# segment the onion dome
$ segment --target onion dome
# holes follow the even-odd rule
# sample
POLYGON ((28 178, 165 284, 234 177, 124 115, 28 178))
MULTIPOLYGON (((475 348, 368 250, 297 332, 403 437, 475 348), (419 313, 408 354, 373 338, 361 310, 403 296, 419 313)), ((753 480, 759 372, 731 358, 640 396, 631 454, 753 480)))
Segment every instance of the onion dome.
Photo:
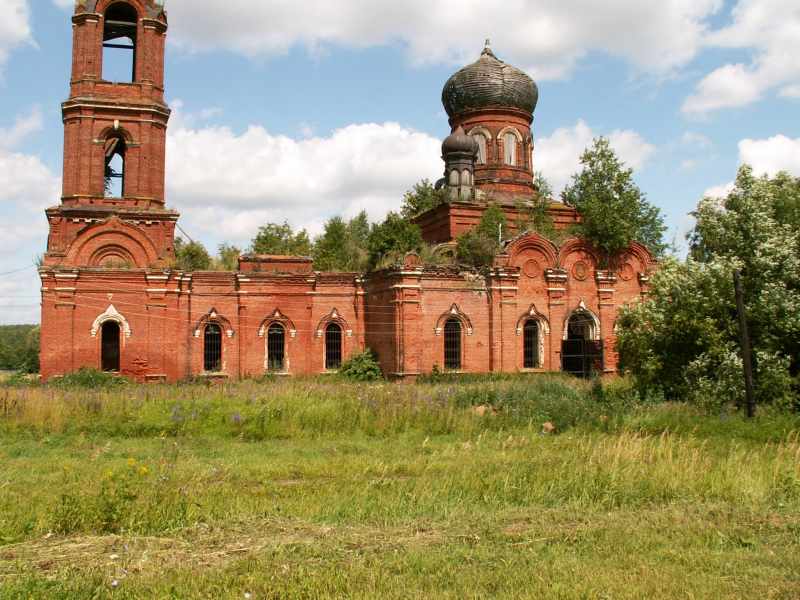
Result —
POLYGON ((532 115, 538 102, 538 88, 532 78, 522 71, 498 59, 491 50, 488 41, 478 61, 461 69, 450 78, 445 85, 442 94, 442 101, 445 109, 450 117, 474 110, 499 107, 519 109, 532 115))
POLYGON ((463 127, 459 126, 452 134, 445 139, 442 145, 442 155, 445 156, 455 153, 464 153, 474 155, 478 153, 478 143, 473 137, 466 134, 463 127))

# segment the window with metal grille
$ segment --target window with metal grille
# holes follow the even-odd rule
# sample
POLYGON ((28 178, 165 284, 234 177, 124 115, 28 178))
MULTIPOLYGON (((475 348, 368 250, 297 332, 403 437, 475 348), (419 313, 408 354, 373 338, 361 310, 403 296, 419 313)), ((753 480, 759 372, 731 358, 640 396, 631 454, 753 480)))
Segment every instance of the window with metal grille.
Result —
POLYGON ((277 323, 273 323, 268 329, 267 342, 267 367, 269 371, 276 372, 281 372, 285 370, 285 328, 281 325, 277 323))
POLYGON ((460 370, 462 367, 462 329, 460 321, 456 319, 450 319, 445 323, 444 332, 444 361, 445 369, 450 370, 460 370))
POLYGON ((102 370, 108 372, 120 372, 120 327, 118 323, 113 321, 107 321, 102 325, 101 340, 101 362, 102 370))
POLYGON ((103 79, 112 82, 129 83, 135 81, 136 48, 137 44, 138 15, 135 8, 126 2, 118 2, 111 5, 106 11, 104 17, 103 48, 103 79))
POLYGON ((327 370, 334 370, 339 369, 342 363, 342 329, 337 323, 330 323, 326 329, 325 336, 325 366, 327 370))
POLYGON ((222 369, 222 331, 220 326, 212 323, 206 326, 204 334, 204 370, 207 372, 220 372, 222 369))
POLYGON ((539 328, 538 324, 535 320, 531 319, 525 323, 523 332, 524 334, 524 369, 534 369, 541 368, 539 352, 539 328))

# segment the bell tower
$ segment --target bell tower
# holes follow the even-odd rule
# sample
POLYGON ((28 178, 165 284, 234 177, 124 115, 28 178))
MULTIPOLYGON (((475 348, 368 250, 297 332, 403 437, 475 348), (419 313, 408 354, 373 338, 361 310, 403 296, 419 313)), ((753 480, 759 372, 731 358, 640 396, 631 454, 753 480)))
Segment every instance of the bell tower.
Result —
POLYGON ((165 43, 168 24, 163 0, 76 0, 73 17, 73 55, 69 97, 62 105, 64 129, 63 189, 60 206, 46 210, 50 228, 45 266, 150 268, 167 266, 174 259, 173 238, 178 214, 165 208, 165 153, 167 125, 171 111, 164 101, 164 67, 165 43))

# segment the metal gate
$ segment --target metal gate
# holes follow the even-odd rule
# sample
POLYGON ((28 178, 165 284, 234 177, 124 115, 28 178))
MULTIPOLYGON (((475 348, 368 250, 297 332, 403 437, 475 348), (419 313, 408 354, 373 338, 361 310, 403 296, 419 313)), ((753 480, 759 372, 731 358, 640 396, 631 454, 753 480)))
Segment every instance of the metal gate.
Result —
POLYGON ((569 340, 563 341, 562 348, 562 371, 578 377, 588 378, 595 374, 601 373, 603 369, 603 351, 602 342, 598 341, 582 340, 569 340))

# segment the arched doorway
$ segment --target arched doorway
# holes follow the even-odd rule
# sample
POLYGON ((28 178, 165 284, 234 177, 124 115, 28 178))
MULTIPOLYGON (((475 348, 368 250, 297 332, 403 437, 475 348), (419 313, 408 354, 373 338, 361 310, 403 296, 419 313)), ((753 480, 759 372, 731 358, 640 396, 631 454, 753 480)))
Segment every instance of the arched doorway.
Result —
POLYGON ((342 329, 337 323, 330 323, 326 329, 325 336, 325 366, 326 370, 336 370, 340 368, 342 363, 342 329))
POLYGON ((534 319, 529 319, 524 323, 523 334, 523 339, 524 369, 536 369, 541 368, 539 323, 534 319))
POLYGON ((104 372, 120 372, 120 345, 121 332, 119 324, 115 321, 107 321, 102 325, 101 334, 101 367, 104 372))
POLYGON ((222 328, 217 324, 211 323, 206 326, 204 334, 204 371, 208 373, 218 373, 222 371, 222 328))
POLYGON ((573 375, 588 378, 603 371, 603 350, 600 338, 599 325, 595 317, 587 310, 577 310, 570 317, 566 325, 564 340, 562 346, 562 370, 573 375))
POLYGON ((267 337, 267 370, 271 372, 285 372, 285 329, 280 323, 274 323, 269 326, 267 337))
POLYGON ((462 329, 461 322, 457 319, 452 318, 445 323, 444 332, 444 366, 446 370, 458 371, 462 369, 462 329))

